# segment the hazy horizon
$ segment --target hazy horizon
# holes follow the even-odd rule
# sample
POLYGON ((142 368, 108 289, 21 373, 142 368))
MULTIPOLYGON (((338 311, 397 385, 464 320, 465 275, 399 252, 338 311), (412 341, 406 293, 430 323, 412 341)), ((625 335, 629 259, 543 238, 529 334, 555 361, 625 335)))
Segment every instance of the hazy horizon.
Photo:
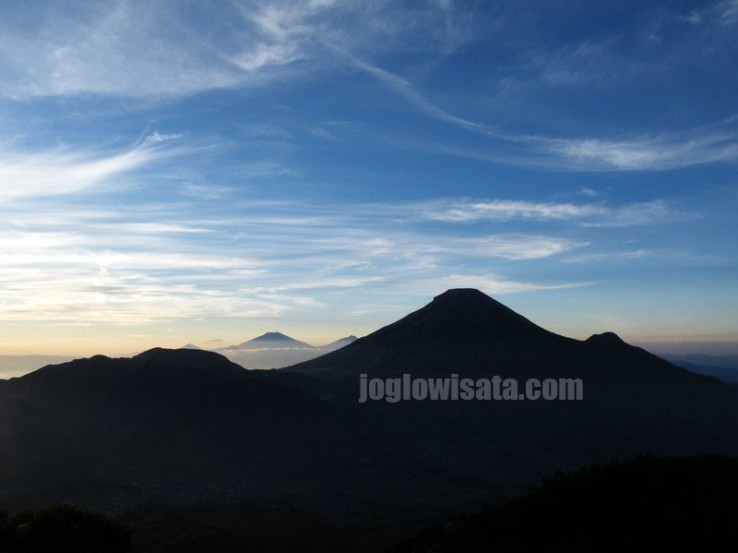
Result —
POLYGON ((424 305, 447 288, 477 287, 546 329, 575 338, 612 330, 631 343, 679 353, 738 352, 738 252, 736 242, 738 131, 736 55, 738 48, 735 2, 621 3, 605 6, 493 5, 433 1, 417 3, 309 2, 148 3, 135 0, 100 4, 29 2, 3 5, 0 20, 0 225, 0 355, 127 355, 156 346, 172 347, 218 339, 233 345, 272 329, 316 345, 371 332, 424 305))

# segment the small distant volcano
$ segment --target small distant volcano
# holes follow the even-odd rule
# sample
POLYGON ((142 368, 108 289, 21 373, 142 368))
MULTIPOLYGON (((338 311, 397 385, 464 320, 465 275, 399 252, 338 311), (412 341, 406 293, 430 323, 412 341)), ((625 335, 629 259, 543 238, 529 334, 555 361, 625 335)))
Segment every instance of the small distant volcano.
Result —
POLYGON ((251 340, 249 342, 277 341, 287 341, 291 342, 304 343, 294 339, 293 338, 282 333, 277 331, 266 332, 266 333, 251 340))
POLYGON ((358 338, 352 334, 348 336, 344 337, 328 344, 322 347, 321 349, 329 350, 333 350, 341 348, 356 341, 358 338))
POLYGON ((228 349, 274 348, 312 348, 313 346, 304 342, 295 339, 280 332, 275 331, 271 331, 235 346, 228 349))
POLYGON ((184 345, 179 349, 187 349, 196 350, 200 350, 201 348, 196 345, 191 343, 188 343, 184 345))

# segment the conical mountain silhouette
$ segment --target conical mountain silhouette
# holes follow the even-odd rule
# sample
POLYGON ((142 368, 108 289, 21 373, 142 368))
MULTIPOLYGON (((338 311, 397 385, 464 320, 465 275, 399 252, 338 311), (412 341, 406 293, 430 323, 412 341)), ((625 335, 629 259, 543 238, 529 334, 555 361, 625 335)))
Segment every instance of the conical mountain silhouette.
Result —
POLYGON ((386 344, 408 342, 440 343, 449 346, 477 341, 516 342, 548 341, 559 337, 541 328, 502 304, 476 289, 452 289, 434 298, 430 304, 375 332, 365 339, 365 343, 377 343, 381 341, 386 344))
POLYGON ((454 373, 471 376, 482 376, 494 373, 503 376, 583 376, 600 369, 599 379, 628 373, 659 376, 666 372, 681 378, 690 373, 625 342, 611 332, 593 336, 585 341, 564 337, 544 329, 476 289, 451 289, 437 296, 426 306, 370 334, 335 352, 282 370, 317 375, 343 377, 366 373, 376 376, 389 376, 407 373, 422 375, 438 375, 454 373), (650 371, 641 372, 643 364, 650 366, 650 371), (608 370, 617 365, 617 371, 608 370))
POLYGON ((288 342, 304 344, 304 343, 297 340, 280 332, 275 331, 271 331, 252 339, 246 343, 265 342, 288 342))
POLYGON ((280 332, 274 331, 270 331, 235 346, 231 346, 220 349, 223 351, 238 349, 266 348, 312 348, 313 346, 304 342, 295 339, 280 332))

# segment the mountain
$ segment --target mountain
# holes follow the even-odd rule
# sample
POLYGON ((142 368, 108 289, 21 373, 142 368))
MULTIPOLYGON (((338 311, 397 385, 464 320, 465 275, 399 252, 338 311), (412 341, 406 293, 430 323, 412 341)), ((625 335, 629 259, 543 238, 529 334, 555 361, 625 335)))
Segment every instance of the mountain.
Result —
POLYGON ((279 332, 271 331, 235 346, 231 346, 223 349, 233 349, 231 350, 246 349, 273 348, 275 349, 286 348, 312 348, 313 346, 304 342, 299 341, 279 332))
POLYGON ((99 356, 45 367, 23 377, 2 382, 0 396, 0 508, 42 507, 50 503, 74 503, 112 511, 154 496, 166 502, 185 503, 216 498, 222 500, 311 494, 314 487, 322 488, 336 466, 354 468, 357 459, 372 459, 366 445, 381 439, 374 430, 353 415, 289 387, 252 378, 246 370, 215 353, 198 350, 168 350, 157 348, 128 359, 99 356))
POLYGON ((183 346, 179 349, 187 349, 200 350, 201 348, 196 345, 191 343, 188 343, 183 346))
POLYGON ((343 347, 357 338, 350 336, 324 346, 317 347, 290 337, 280 332, 272 331, 237 345, 220 348, 216 350, 233 361, 251 369, 267 369, 285 367, 318 357, 326 353, 343 347))
POLYGON ((411 372, 417 376, 440 376, 455 373, 469 377, 494 375, 517 377, 594 377, 595 384, 612 379, 625 384, 624 378, 657 379, 663 376, 698 383, 711 388, 712 380, 698 377, 636 347, 628 345, 612 332, 594 335, 584 341, 563 337, 542 328, 481 292, 473 289, 453 289, 435 297, 431 303, 407 316, 356 341, 341 349, 318 358, 282 370, 330 378, 353 378, 362 373, 378 377, 396 376, 411 372))
POLYGON ((319 348, 325 350, 332 351, 343 347, 351 343, 352 343, 358 339, 355 335, 349 335, 328 344, 319 348))
POLYGON ((465 474, 499 489, 500 481, 488 477, 491 471, 511 476, 510 485, 551 471, 580 466, 588 462, 628 457, 645 452, 661 455, 682 455, 706 452, 731 454, 738 451, 738 436, 732 416, 738 415, 738 395, 735 389, 713 378, 692 373, 625 342, 609 331, 581 341, 561 336, 544 329, 477 290, 461 289, 444 292, 423 308, 335 352, 261 377, 289 385, 330 402, 346 405, 357 404, 360 374, 382 379, 446 377, 514 379, 522 388, 529 379, 580 379, 583 389, 582 401, 405 401, 391 404, 384 401, 367 401, 365 409, 390 414, 398 428, 415 428, 419 441, 424 434, 425 456, 418 461, 427 468, 453 465, 461 455, 466 458, 465 474))

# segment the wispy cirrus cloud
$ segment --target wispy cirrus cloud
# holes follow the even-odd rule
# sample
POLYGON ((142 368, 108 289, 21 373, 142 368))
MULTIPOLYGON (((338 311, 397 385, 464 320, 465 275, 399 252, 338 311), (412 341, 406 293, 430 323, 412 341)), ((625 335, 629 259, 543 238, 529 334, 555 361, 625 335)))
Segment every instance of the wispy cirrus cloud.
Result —
POLYGON ((494 274, 454 274, 432 279, 422 279, 413 283, 413 289, 431 294, 435 291, 453 288, 476 288, 490 295, 501 295, 524 292, 567 289, 591 286, 594 282, 580 282, 556 284, 550 284, 514 281, 494 274))
POLYGON ((423 216, 431 220, 453 223, 463 223, 481 221, 536 221, 540 222, 553 221, 571 221, 583 226, 614 227, 621 227, 675 223, 693 219, 700 216, 696 213, 681 211, 670 206, 662 200, 626 204, 615 207, 602 203, 537 202, 509 200, 463 200, 445 199, 421 204, 415 207, 423 216))
POLYGON ((58 148, 53 150, 41 150, 31 151, 27 148, 0 146, 0 202, 37 197, 60 196, 83 191, 109 183, 115 178, 160 161, 165 158, 183 153, 182 149, 169 147, 169 143, 178 137, 153 133, 132 147, 116 152, 103 152, 90 149, 86 150, 58 148))
POLYGON ((352 66, 380 80, 409 101, 419 111, 435 119, 454 125, 463 129, 497 135, 489 126, 471 121, 453 114, 431 102, 408 81, 380 67, 367 63, 345 50, 338 48, 330 44, 326 44, 352 66))
MULTIPOLYGON (((69 323, 141 324, 203 317, 240 318, 247 316, 270 318, 321 305, 321 297, 342 290, 384 287, 401 288, 418 279, 434 280, 446 275, 447 265, 462 267, 495 264, 521 263, 552 258, 587 246, 585 241, 541 234, 485 233, 472 236, 427 232, 416 219, 400 220, 393 213, 409 206, 387 205, 381 223, 366 214, 376 211, 376 205, 357 205, 355 209, 329 210, 327 206, 265 202, 252 208, 221 206, 211 198, 212 215, 202 206, 155 204, 126 214, 117 210, 69 209, 62 214, 55 203, 15 206, 14 216, 3 221, 0 247, 0 320, 69 323), (184 223, 181 209, 187 209, 188 218, 184 223)), ((560 284, 518 282, 500 276, 498 284, 507 291, 543 289, 560 284)))
POLYGON ((241 53, 231 58, 231 62, 240 69, 247 72, 252 73, 269 66, 280 66, 288 64, 298 60, 303 59, 303 56, 295 46, 287 44, 272 44, 258 43, 252 50, 241 53))
POLYGON ((678 19, 694 25, 699 25, 708 24, 722 26, 729 26, 738 23, 738 1, 734 0, 721 0, 706 8, 693 10, 687 14, 679 16, 678 19))
MULTIPOLYGON (((337 50, 339 55, 352 66, 378 79, 407 100, 418 111, 432 118, 483 136, 489 140, 486 150, 472 150, 442 146, 434 149, 448 154, 487 160, 494 163, 532 167, 545 170, 586 171, 660 171, 713 163, 738 162, 738 132, 730 121, 722 121, 707 127, 663 133, 657 136, 642 135, 631 138, 597 138, 559 137, 540 135, 528 135, 502 130, 491 124, 472 120, 453 114, 432 102, 410 82, 389 71, 364 61, 345 51, 337 50)), ((548 80, 578 82, 597 78, 592 71, 582 71, 581 75, 565 69, 563 65, 558 68, 549 67, 548 80)), ((603 69, 602 84, 612 77, 612 69, 603 69)), ((636 73, 634 67, 622 62, 636 73)))
POLYGON ((628 171, 667 170, 718 162, 738 162, 738 134, 733 125, 724 124, 722 130, 708 129, 696 129, 691 132, 682 131, 653 137, 647 136, 621 140, 601 139, 541 139, 539 145, 542 152, 554 155, 550 161, 552 168, 559 164, 563 168, 588 171, 628 171))
MULTIPOLYGON (((431 5, 403 6, 357 2, 283 2, 235 1, 220 3, 218 8, 190 1, 174 4, 145 2, 141 0, 115 0, 102 5, 78 3, 43 5, 33 13, 10 6, 0 24, 0 72, 7 76, 0 84, 0 96, 16 98, 94 94, 133 97, 181 96, 209 90, 261 86, 284 76, 282 69, 299 61, 308 61, 311 71, 334 67, 334 60, 327 56, 322 42, 325 38, 375 50, 395 47, 424 49, 432 42, 439 51, 448 51, 465 40, 464 26, 449 7, 431 5), (423 44, 418 44, 408 28, 423 35, 423 44)), ((293 74, 304 74, 299 68, 293 74)))
MULTIPOLYGON (((419 52, 441 60, 476 36, 465 8, 445 3, 407 5, 355 2, 226 2, 217 11, 193 2, 180 10, 169 4, 119 0, 104 6, 76 4, 72 7, 52 4, 42 7, 44 17, 31 20, 21 9, 10 9, 0 27, 0 96, 18 99, 95 94, 101 96, 168 99, 212 90, 264 87, 285 79, 313 79, 317 73, 329 79, 349 67, 381 83, 420 114, 484 138, 477 152, 443 143, 436 148, 449 154, 547 170, 586 171, 634 171, 667 170, 703 164, 735 162, 738 157, 738 135, 733 124, 719 129, 691 128, 654 136, 639 132, 636 126, 630 136, 563 136, 517 132, 506 118, 507 131, 496 114, 459 114, 432 99, 432 95, 399 71, 388 68, 381 61, 386 53, 419 52)), ((553 83, 609 82, 616 74, 640 75, 646 72, 633 57, 622 57, 611 38, 564 46, 555 57, 542 63, 542 81, 553 83)), ((734 1, 726 0, 705 11, 725 22, 733 21, 734 1)))

